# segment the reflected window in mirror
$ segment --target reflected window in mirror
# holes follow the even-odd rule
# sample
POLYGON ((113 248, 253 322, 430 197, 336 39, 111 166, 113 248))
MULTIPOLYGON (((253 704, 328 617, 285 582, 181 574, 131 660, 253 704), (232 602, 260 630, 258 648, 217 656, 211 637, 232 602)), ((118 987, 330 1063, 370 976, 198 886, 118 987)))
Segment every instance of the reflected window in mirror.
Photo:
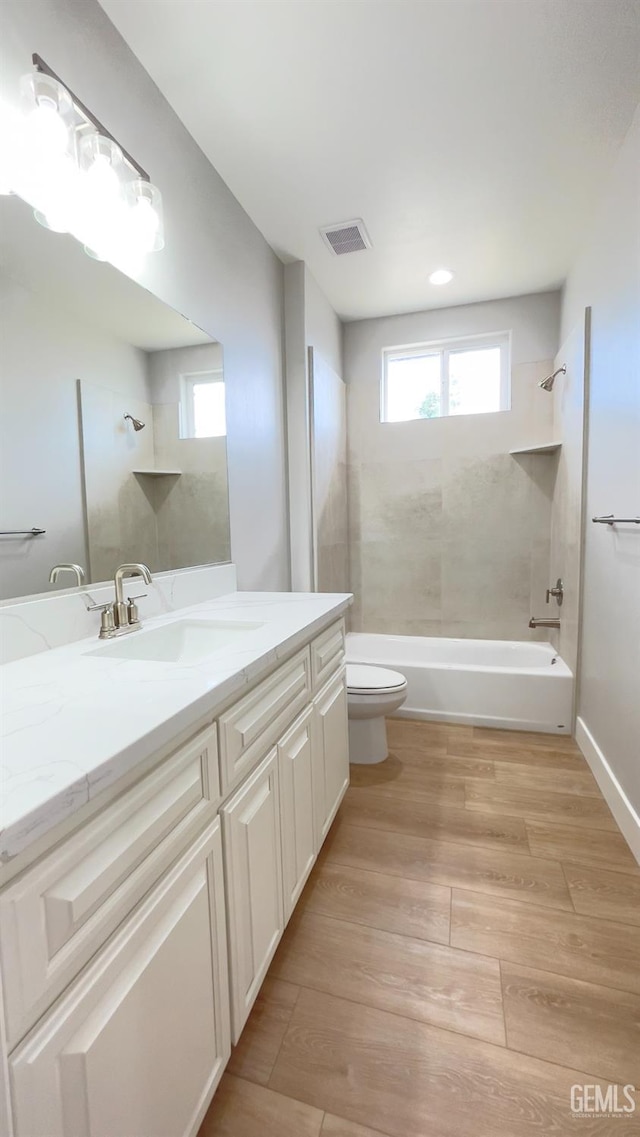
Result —
POLYGON ((181 400, 180 405, 180 438, 201 438, 222 437, 226 435, 225 391, 222 368, 215 370, 185 373, 180 375, 181 400))

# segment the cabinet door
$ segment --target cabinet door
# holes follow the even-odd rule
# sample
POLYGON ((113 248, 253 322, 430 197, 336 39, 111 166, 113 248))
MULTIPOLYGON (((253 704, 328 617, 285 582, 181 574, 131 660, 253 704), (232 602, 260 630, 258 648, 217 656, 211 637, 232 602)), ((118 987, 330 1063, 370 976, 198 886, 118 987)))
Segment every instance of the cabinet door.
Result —
POLYGON ((232 1021, 233 1042, 237 1042, 283 931, 282 863, 278 767, 278 755, 275 747, 255 771, 222 808, 225 863, 229 923, 232 1021))
POLYGON ((314 701, 315 717, 314 761, 314 791, 317 849, 322 844, 349 783, 348 713, 347 708, 346 675, 344 667, 325 687, 314 701))
POLYGON ((101 953, 40 1022, 10 1059, 16 1137, 125 1137, 191 1137, 196 1131, 230 1054, 220 822, 217 818, 159 883, 101 953))
POLYGON ((289 918, 315 860, 315 847, 312 772, 313 752, 313 708, 309 707, 278 744, 281 809, 284 909, 285 924, 289 918))

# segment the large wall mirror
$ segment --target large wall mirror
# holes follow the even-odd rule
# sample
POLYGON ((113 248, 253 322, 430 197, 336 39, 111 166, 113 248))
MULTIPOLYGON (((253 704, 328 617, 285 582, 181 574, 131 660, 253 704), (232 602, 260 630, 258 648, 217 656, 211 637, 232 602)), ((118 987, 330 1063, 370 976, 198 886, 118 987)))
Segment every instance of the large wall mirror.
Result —
POLYGON ((0 600, 76 585, 72 572, 61 572, 51 584, 50 571, 61 562, 81 565, 85 584, 111 579, 117 565, 129 561, 143 561, 155 572, 230 560, 223 346, 113 267, 89 258, 73 238, 43 229, 20 199, 0 196, 0 600))

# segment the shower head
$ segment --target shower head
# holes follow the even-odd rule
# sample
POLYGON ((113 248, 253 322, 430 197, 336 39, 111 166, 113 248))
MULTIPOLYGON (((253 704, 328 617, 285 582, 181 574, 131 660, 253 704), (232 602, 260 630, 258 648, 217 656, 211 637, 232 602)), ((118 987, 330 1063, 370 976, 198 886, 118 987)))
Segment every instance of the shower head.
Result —
POLYGON ((140 420, 136 418, 130 414, 126 413, 124 416, 125 420, 129 419, 132 423, 133 427, 136 432, 140 431, 144 428, 146 424, 140 420))
POLYGON ((554 382, 556 378, 559 374, 566 374, 566 365, 563 365, 554 372, 554 373, 547 377, 538 384, 541 389, 549 392, 553 390, 554 382))

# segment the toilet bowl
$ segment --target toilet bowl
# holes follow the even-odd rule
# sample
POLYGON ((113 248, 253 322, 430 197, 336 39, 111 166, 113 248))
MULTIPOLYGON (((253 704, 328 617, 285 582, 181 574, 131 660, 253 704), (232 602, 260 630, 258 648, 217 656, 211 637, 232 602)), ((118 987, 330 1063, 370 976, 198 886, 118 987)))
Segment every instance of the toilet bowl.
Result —
POLYGON ((349 740, 349 757, 352 764, 372 764, 384 761, 388 755, 385 716, 392 714, 404 703, 406 697, 407 681, 401 673, 382 667, 348 663, 346 667, 348 700, 349 740))

